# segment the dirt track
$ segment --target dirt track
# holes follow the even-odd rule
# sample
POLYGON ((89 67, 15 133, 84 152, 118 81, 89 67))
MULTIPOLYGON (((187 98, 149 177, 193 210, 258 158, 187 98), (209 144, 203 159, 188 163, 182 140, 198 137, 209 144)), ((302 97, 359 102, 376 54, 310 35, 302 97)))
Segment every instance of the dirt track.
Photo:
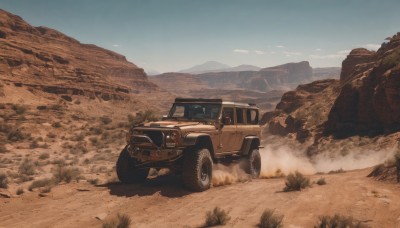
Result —
MULTIPOLYGON (((217 206, 229 211, 231 219, 226 227, 255 227, 262 212, 267 208, 276 209, 277 212, 285 215, 284 220, 285 227, 312 227, 320 215, 331 215, 335 213, 351 216, 373 227, 400 227, 400 185, 379 182, 365 177, 372 169, 365 169, 340 174, 324 175, 328 185, 321 186, 315 185, 311 188, 298 192, 280 192, 284 186, 284 179, 260 179, 245 183, 238 183, 226 186, 216 187, 202 193, 191 193, 182 189, 178 176, 165 176, 150 180, 144 186, 134 185, 113 184, 98 186, 92 186, 86 183, 81 183, 56 186, 47 197, 39 197, 37 192, 27 192, 22 196, 9 199, 0 198, 0 227, 100 227, 102 223, 96 216, 108 218, 112 217, 119 212, 129 214, 133 221, 134 227, 199 227, 204 221, 205 212, 217 206)), ((312 181, 318 179, 320 175, 310 176, 312 181)))

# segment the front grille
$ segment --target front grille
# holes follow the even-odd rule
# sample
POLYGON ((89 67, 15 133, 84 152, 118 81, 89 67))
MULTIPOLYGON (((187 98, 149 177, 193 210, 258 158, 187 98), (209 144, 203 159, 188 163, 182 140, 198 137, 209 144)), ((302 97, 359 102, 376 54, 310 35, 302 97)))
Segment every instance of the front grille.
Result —
POLYGON ((148 136, 153 142, 155 144, 159 147, 161 147, 163 145, 164 141, 164 134, 160 131, 143 131, 143 134, 148 136))

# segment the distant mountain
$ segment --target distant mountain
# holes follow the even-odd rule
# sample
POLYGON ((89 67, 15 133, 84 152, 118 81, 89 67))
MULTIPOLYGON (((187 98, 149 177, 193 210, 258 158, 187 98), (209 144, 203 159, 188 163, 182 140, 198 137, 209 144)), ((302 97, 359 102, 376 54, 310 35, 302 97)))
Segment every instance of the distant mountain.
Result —
POLYGON ((190 68, 179 71, 179 73, 186 73, 197 74, 215 71, 221 70, 222 69, 231 68, 230 66, 216 61, 209 61, 202 64, 194 66, 190 68))
POLYGON ((245 64, 225 69, 222 69, 224 70, 220 72, 230 72, 247 71, 259 71, 261 68, 257 66, 252 65, 248 65, 245 64))

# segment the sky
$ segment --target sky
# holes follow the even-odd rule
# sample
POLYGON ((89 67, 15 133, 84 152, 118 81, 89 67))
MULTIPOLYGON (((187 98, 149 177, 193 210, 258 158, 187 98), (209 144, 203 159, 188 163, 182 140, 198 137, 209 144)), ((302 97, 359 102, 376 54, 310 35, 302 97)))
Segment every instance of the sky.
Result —
POLYGON ((224 0, 120 0, 116 1, 98 0, 0 0, 0 8, 20 16, 29 23, 35 26, 44 26, 56 29, 84 43, 94 44, 125 55, 127 59, 149 72, 166 72, 177 71, 209 61, 216 61, 233 66, 248 64, 264 67, 273 66, 290 62, 309 61, 312 67, 324 67, 339 66, 350 50, 359 47, 376 50, 387 36, 391 36, 400 31, 400 0, 224 0))

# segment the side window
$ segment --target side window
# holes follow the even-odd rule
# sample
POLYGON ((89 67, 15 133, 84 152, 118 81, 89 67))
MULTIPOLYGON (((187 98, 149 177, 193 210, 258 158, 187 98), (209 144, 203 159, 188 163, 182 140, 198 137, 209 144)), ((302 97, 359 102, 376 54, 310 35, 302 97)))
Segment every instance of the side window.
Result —
POLYGON ((230 125, 231 124, 235 123, 234 122, 234 109, 232 108, 223 108, 222 117, 224 120, 227 117, 229 117, 231 121, 230 125))
POLYGON ((243 112, 244 110, 240 108, 236 108, 236 114, 237 120, 237 124, 244 124, 244 117, 243 113, 244 114, 243 112))
POLYGON ((258 118, 259 118, 258 114, 258 110, 251 109, 247 109, 246 111, 247 117, 247 124, 258 124, 258 118))

